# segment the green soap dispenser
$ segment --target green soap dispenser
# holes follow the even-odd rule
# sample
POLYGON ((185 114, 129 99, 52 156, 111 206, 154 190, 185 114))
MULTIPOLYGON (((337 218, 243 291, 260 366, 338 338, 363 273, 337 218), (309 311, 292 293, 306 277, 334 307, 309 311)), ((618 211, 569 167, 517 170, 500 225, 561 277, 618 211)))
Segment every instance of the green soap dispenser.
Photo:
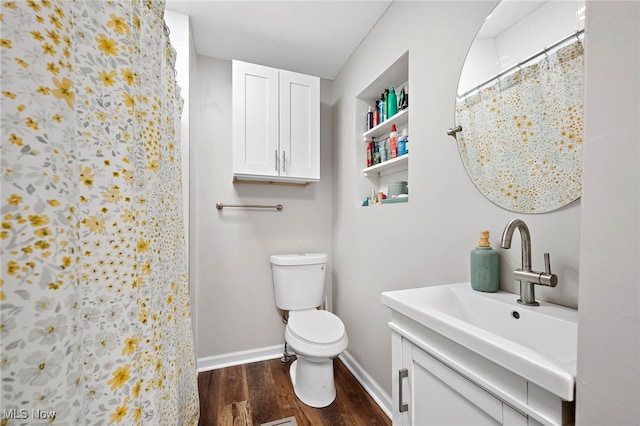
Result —
POLYGON ((483 231, 480 235, 480 239, 478 247, 471 251, 470 261, 471 279, 471 285, 474 290, 485 292, 497 292, 499 289, 499 260, 498 253, 492 249, 489 243, 489 231, 483 231))

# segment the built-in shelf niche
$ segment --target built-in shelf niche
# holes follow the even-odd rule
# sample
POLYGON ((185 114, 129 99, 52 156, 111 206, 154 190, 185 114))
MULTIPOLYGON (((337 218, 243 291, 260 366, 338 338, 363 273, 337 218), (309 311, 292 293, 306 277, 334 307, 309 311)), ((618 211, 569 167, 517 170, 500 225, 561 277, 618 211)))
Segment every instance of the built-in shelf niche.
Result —
POLYGON ((402 87, 409 92, 408 70, 409 58, 409 51, 405 53, 393 63, 356 96, 356 102, 357 128, 356 144, 359 175, 359 183, 356 187, 358 192, 356 197, 359 206, 373 188, 387 194, 388 183, 396 181, 408 181, 409 153, 386 161, 379 164, 367 167, 366 143, 364 141, 373 138, 377 141, 383 140, 389 137, 392 123, 396 125, 399 138, 402 134, 403 129, 407 129, 409 140, 411 140, 411 134, 409 130, 409 112, 412 100, 409 95, 409 108, 401 110, 393 116, 368 131, 366 125, 366 117, 369 107, 375 108, 375 103, 386 88, 395 87, 398 98, 402 87))

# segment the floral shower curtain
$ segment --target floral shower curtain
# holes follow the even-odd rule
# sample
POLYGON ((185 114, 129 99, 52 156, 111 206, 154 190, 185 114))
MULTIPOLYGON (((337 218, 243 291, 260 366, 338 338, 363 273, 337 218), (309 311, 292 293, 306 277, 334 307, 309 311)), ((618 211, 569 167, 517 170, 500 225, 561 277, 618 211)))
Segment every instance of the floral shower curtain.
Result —
POLYGON ((557 209, 579 198, 581 194, 582 170, 583 98, 584 66, 582 41, 576 40, 571 44, 549 54, 539 62, 521 69, 474 94, 458 99, 456 107, 457 124, 462 125, 462 132, 457 135, 459 149, 468 174, 478 189, 492 202, 511 211, 523 213, 541 213, 557 209))
POLYGON ((0 13, 1 94, 1 135, 2 205, 0 302, 2 425, 47 422, 66 425, 89 424, 197 424, 199 411, 183 229, 178 132, 182 105, 174 77, 175 54, 164 31, 163 0, 78 1, 30 0, 2 2, 0 13))

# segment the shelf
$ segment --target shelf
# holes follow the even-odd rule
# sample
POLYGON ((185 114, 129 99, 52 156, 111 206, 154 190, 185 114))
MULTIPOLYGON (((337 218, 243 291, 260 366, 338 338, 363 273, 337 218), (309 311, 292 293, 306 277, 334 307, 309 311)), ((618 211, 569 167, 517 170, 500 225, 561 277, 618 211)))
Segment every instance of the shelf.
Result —
POLYGON ((395 124, 398 130, 401 128, 406 126, 408 122, 409 112, 408 108, 398 112, 393 116, 369 130, 362 135, 366 138, 379 138, 390 133, 392 124, 395 124))
POLYGON ((399 203, 408 202, 409 199, 408 196, 406 197, 388 198, 381 201, 380 204, 392 204, 399 203))
MULTIPOLYGON (((372 108, 385 90, 394 87, 396 91, 396 96, 399 97, 399 92, 404 88, 405 94, 409 85, 409 52, 407 51, 384 70, 356 96, 356 141, 358 141, 357 156, 357 164, 366 165, 367 147, 362 141, 380 143, 390 136, 392 124, 396 126, 399 140, 406 129, 407 135, 411 134, 409 127, 409 108, 403 109, 373 128, 366 130, 365 119, 368 110, 372 108)), ((408 173, 409 157, 408 153, 379 164, 361 169, 363 174, 357 179, 356 197, 358 205, 362 205, 362 194, 370 194, 373 187, 378 192, 386 192, 390 183, 396 181, 409 181, 408 173)), ((408 199, 401 201, 390 201, 386 203, 397 203, 406 204, 408 199)))
POLYGON ((373 175, 382 176, 400 171, 407 170, 408 166, 408 162, 409 154, 406 154, 373 166, 367 167, 364 169, 362 171, 365 176, 371 176, 373 175))

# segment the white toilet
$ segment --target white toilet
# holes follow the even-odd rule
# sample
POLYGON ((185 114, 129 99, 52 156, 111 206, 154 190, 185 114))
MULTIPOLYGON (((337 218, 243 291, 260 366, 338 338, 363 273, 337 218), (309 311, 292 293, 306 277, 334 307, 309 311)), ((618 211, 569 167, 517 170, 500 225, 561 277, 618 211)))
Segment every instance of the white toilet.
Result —
POLYGON ((343 323, 337 316, 328 311, 315 309, 323 302, 324 282, 327 259, 327 255, 322 253, 311 253, 307 254, 275 255, 271 257, 276 306, 280 309, 290 311, 285 332, 285 339, 289 348, 295 352, 297 358, 290 367, 290 375, 296 396, 307 405, 318 408, 325 407, 334 401, 336 394, 334 382, 333 359, 347 348, 348 340, 343 323))

